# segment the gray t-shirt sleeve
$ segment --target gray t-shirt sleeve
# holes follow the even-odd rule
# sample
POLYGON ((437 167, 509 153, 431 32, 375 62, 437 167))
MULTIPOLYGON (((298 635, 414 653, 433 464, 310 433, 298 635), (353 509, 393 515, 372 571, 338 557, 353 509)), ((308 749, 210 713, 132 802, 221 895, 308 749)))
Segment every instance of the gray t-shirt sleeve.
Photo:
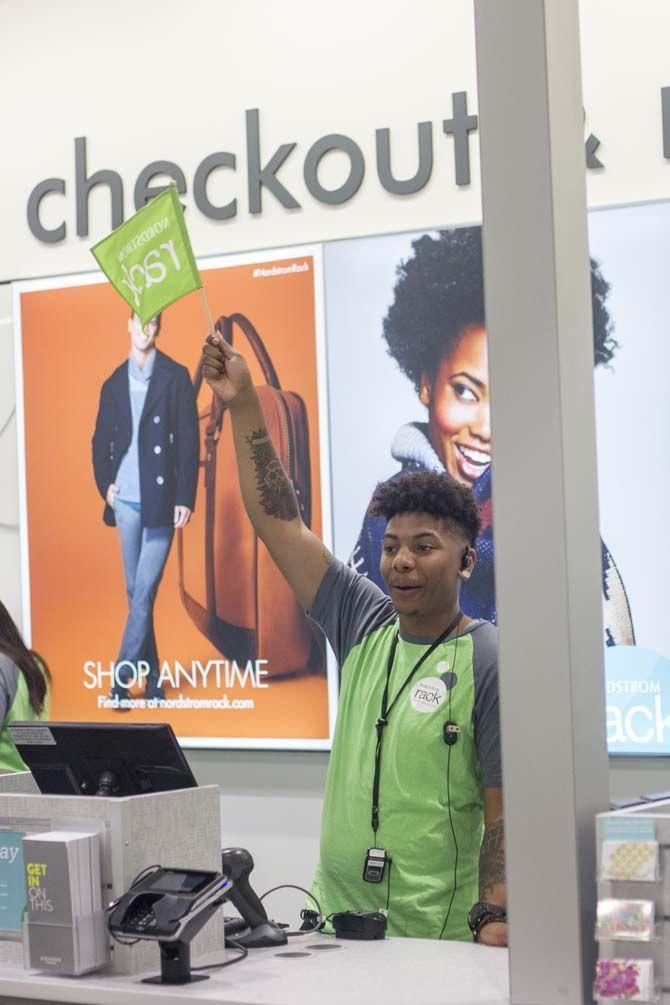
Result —
POLYGON ((475 689, 475 699, 473 713, 474 738, 480 764, 483 788, 502 787, 502 773, 500 735, 498 676, 497 655, 497 628, 485 621, 473 633, 473 666, 475 689))
POLYGON ((20 671, 16 664, 6 655, 0 653, 0 727, 4 722, 15 697, 18 684, 19 675, 20 671))
POLYGON ((337 559, 333 559, 318 590, 309 615, 321 629, 330 643, 341 668, 352 648, 374 630, 394 621, 397 615, 390 600, 374 583, 337 559))

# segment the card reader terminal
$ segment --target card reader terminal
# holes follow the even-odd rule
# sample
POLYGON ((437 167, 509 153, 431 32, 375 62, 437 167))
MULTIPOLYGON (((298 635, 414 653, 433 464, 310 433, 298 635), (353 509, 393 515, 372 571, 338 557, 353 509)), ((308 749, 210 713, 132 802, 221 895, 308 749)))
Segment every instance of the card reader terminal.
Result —
POLYGON ((163 983, 183 983, 201 978, 190 974, 190 942, 215 911, 228 897, 233 887, 232 881, 223 873, 206 871, 168 868, 155 866, 139 875, 126 893, 109 907, 107 915, 108 927, 113 936, 121 941, 144 939, 158 941, 161 945, 161 977, 163 983))

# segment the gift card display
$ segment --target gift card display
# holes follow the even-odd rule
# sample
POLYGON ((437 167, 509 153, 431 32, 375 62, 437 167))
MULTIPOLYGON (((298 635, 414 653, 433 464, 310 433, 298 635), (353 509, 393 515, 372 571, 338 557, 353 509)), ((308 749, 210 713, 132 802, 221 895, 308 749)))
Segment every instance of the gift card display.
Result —
POLYGON ((648 941, 652 939, 654 934, 654 902, 650 900, 632 900, 606 899, 598 901, 597 912, 596 938, 602 940, 633 940, 648 941))
POLYGON ((653 961, 649 959, 599 959, 596 964, 596 975, 593 995, 598 999, 609 1000, 613 999, 626 1001, 647 1002, 651 1001, 654 995, 654 982, 653 961))
POLYGON ((637 881, 655 881, 658 876, 658 842, 650 840, 606 840, 602 842, 601 855, 601 867, 600 871, 601 879, 637 881))

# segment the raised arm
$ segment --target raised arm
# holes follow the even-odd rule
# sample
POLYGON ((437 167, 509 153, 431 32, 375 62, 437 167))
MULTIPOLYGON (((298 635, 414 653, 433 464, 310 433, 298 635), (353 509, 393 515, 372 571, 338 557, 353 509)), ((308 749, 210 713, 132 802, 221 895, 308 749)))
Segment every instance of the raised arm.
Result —
POLYGON ((244 503, 249 519, 304 608, 311 608, 320 584, 332 560, 332 555, 319 539, 305 525, 300 517, 297 503, 291 482, 277 455, 267 431, 261 406, 244 357, 216 334, 208 337, 203 349, 203 376, 212 390, 228 407, 231 417, 240 484, 244 503))

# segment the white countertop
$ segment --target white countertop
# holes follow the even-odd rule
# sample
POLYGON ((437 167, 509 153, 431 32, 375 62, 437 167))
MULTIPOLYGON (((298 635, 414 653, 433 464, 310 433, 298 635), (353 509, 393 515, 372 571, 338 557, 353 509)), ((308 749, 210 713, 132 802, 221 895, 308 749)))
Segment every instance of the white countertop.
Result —
MULTIPOLYGON (((94 974, 73 978, 3 967, 0 976, 0 1002, 3 998, 97 1005, 157 1005, 158 1001, 173 1005, 187 1005, 197 1002, 238 1005, 339 1005, 343 1002, 364 1005, 509 1005, 508 951, 466 943, 395 938, 377 942, 342 941, 332 937, 307 935, 293 938, 285 948, 251 950, 246 960, 225 969, 209 971, 210 980, 179 986, 142 984, 140 976, 107 977, 94 974), (296 957, 281 955, 288 952, 310 954, 296 957)), ((159 972, 158 950, 156 946, 156 970, 151 973, 159 972)))

